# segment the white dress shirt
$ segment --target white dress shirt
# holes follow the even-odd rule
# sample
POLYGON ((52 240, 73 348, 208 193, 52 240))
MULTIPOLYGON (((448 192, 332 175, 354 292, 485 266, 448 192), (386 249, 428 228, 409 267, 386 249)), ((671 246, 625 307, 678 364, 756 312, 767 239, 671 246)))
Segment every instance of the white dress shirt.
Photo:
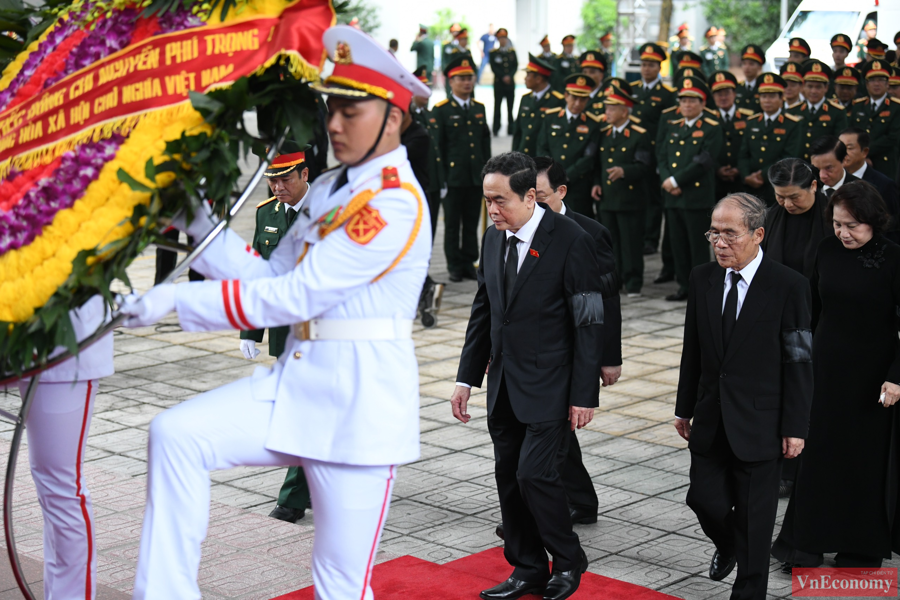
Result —
POLYGON ((454 94, 451 94, 452 98, 464 109, 468 109, 469 105, 470 105, 471 99, 464 100, 458 97, 454 94))
POLYGON ((612 130, 613 132, 613 138, 614 138, 621 134, 630 121, 630 118, 625 120, 621 126, 617 127, 614 126, 612 130))
POLYGON ((756 82, 756 78, 754 79, 745 81, 744 84, 747 89, 752 90, 754 87, 756 82))
MULTIPOLYGON (((517 273, 521 268, 533 240, 534 235, 546 210, 535 203, 535 208, 530 220, 515 233, 507 229, 505 239, 507 240, 506 247, 504 251, 504 264, 509 251, 509 245, 508 241, 510 237, 515 236, 518 238, 517 246, 518 252, 518 258, 517 273)), ((455 385, 467 388, 472 388, 469 384, 457 381, 455 385)), ((561 214, 565 214, 565 206, 563 203, 561 214)))
MULTIPOLYGON (((742 278, 738 283, 737 316, 739 317, 740 312, 750 286, 762 260, 763 256, 763 249, 759 248, 757 255, 754 259, 738 272, 742 278)), ((731 272, 736 270, 729 267, 726 271, 722 304, 722 310, 723 314, 728 294, 731 288, 731 272)))
POLYGON ((834 186, 830 186, 823 184, 823 193, 830 189, 838 190, 844 183, 846 178, 847 172, 846 170, 843 170, 843 175, 839 182, 834 186))
POLYGON ((777 112, 772 115, 771 116, 765 113, 764 114, 763 124, 768 126, 768 123, 776 120, 782 112, 782 108, 779 108, 777 112))
POLYGON ((552 87, 548 84, 543 90, 533 92, 533 95, 535 99, 535 101, 539 102, 543 97, 547 93, 548 93, 551 88, 552 87))
POLYGON ((571 112, 570 112, 568 108, 566 108, 566 112, 567 120, 568 121, 570 122, 573 118, 577 118, 580 117, 580 114, 577 115, 571 112))
POLYGON ((877 112, 880 108, 882 104, 887 96, 887 93, 880 98, 876 99, 870 96, 870 103, 872 107, 873 111, 877 112))
POLYGON ((864 161, 862 164, 861 168, 854 172, 853 175, 858 178, 862 179, 867 169, 868 164, 864 161))
POLYGON ((718 109, 721 117, 730 121, 734 119, 737 109, 736 104, 733 104, 731 108, 727 111, 720 108, 718 109))
POLYGON ((661 76, 656 76, 658 77, 651 82, 649 82, 643 81, 642 83, 644 91, 649 91, 657 85, 661 80, 661 76))
POLYGON ((808 99, 807 100, 807 106, 809 110, 813 113, 818 112, 824 104, 825 102, 824 96, 823 99, 818 102, 818 103, 814 105, 810 103, 808 99))

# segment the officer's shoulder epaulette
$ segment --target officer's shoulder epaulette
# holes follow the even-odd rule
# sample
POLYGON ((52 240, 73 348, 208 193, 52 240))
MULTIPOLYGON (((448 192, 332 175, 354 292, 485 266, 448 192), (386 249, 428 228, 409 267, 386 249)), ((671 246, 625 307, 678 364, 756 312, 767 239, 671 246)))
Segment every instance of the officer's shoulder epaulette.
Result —
POLYGON ((712 115, 718 120, 719 116, 718 112, 713 110, 708 107, 704 107, 703 110, 708 113, 712 115))
POLYGON ((272 197, 257 204, 256 208, 258 209, 276 200, 275 196, 272 197))
POLYGON ((677 104, 672 106, 661 111, 661 114, 664 114, 675 111, 680 107, 677 104))
POLYGON ((477 100, 476 101, 473 97, 472 102, 473 106, 475 104, 483 106, 485 106, 484 104, 477 100))
POLYGON ((489 51, 489 53, 493 53, 499 51, 499 47, 495 47, 489 51))
POLYGON ((710 125, 714 126, 718 126, 719 122, 713 119, 704 117, 703 121, 704 121, 710 125))
POLYGON ((565 98, 564 94, 560 93, 559 91, 553 90, 552 89, 551 93, 553 96, 559 99, 565 99, 565 98))
POLYGON ((449 99, 445 99, 435 104, 434 108, 437 108, 442 106, 448 103, 449 101, 449 99))
POLYGON ((601 129, 600 131, 603 132, 610 130, 613 126, 614 125, 610 124, 601 129))
POLYGON ((787 110, 793 109, 799 106, 804 103, 801 101, 794 102, 796 103, 787 106, 787 110))
POLYGON ((841 110, 846 109, 844 105, 838 101, 834 99, 829 99, 828 98, 827 103, 836 108, 841 110))
POLYGON ((868 101, 868 96, 862 96, 864 97, 857 98, 853 100, 853 104, 855 104, 863 102, 868 101))
POLYGON ((672 124, 679 124, 683 123, 685 119, 682 116, 682 118, 672 121, 669 122, 672 124))
POLYGON ((644 128, 633 124, 632 123, 631 128, 639 133, 644 134, 647 130, 644 128))
POLYGON ((629 118, 633 123, 641 123, 641 119, 632 115, 630 115, 629 118))
POLYGON ((745 108, 738 108, 737 111, 738 112, 743 115, 747 117, 751 117, 755 114, 752 110, 745 108))
POLYGON ((585 115, 592 120, 598 123, 602 121, 603 120, 601 116, 600 115, 596 115, 591 112, 587 111, 585 111, 585 115))
POLYGON ((804 119, 800 115, 796 115, 788 113, 784 113, 784 116, 790 120, 794 122, 799 122, 804 119))
POLYGON ((674 92, 673 93, 677 91, 676 88, 667 84, 663 83, 663 88, 670 92, 674 92))
POLYGON ((553 108, 548 108, 543 110, 545 110, 545 114, 549 115, 553 114, 558 113, 565 110, 565 107, 557 107, 553 108))
POLYGON ((633 81, 630 83, 631 87, 636 87, 643 84, 641 80, 635 80, 637 81, 633 81))
POLYGON ((529 90, 529 91, 523 94, 523 97, 534 94, 533 93, 533 91, 529 90))

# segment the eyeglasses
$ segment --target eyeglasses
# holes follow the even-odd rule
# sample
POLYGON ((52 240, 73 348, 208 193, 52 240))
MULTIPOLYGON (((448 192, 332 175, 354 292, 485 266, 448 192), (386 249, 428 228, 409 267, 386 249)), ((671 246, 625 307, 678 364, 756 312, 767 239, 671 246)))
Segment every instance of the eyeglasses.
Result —
POLYGON ((708 231, 703 235, 710 243, 714 244, 718 242, 720 238, 722 239, 725 244, 730 245, 737 241, 740 238, 750 233, 749 231, 737 235, 730 233, 721 234, 716 232, 708 231))

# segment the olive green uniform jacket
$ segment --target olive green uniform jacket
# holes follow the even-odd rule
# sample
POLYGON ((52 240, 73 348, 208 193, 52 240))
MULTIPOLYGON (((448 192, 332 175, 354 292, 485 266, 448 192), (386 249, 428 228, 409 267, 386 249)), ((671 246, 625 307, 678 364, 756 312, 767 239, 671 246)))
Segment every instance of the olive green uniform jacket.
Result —
POLYGON ((684 118, 680 118, 661 126, 657 139, 656 153, 660 182, 665 182, 669 177, 673 177, 682 191, 679 197, 663 191, 664 205, 665 209, 683 209, 694 210, 711 208, 716 200, 715 194, 717 161, 724 143, 722 128, 718 121, 705 116, 700 118, 690 127, 686 126, 684 118))
POLYGON ((463 109, 452 97, 436 104, 432 111, 435 122, 431 124, 436 135, 436 144, 440 160, 438 169, 441 186, 454 187, 482 187, 481 171, 491 155, 491 133, 487 124, 485 106, 474 99, 470 99, 468 110, 463 109))
POLYGON ((808 162, 810 158, 810 148, 817 139, 826 136, 838 137, 848 126, 844 107, 836 101, 825 100, 819 110, 813 113, 808 102, 802 102, 787 110, 788 113, 802 117, 801 126, 802 149, 800 157, 808 162))
POLYGON ((513 151, 521 152, 532 156, 536 156, 538 138, 545 113, 549 110, 556 109, 565 106, 564 94, 550 88, 537 101, 534 94, 531 90, 522 96, 520 101, 518 115, 515 123, 512 147, 513 151))
POLYGON ((612 125, 607 125, 601 129, 598 162, 595 172, 595 181, 603 189, 599 208, 604 211, 633 211, 646 209, 647 193, 646 188, 648 177, 654 170, 653 146, 646 129, 629 121, 621 133, 614 133, 612 125), (615 181, 610 181, 606 176, 606 170, 613 167, 623 167, 624 177, 615 181))
POLYGON ((764 113, 758 113, 749 118, 743 137, 738 162, 742 179, 757 171, 761 171, 764 184, 761 188, 747 187, 746 191, 761 198, 770 206, 775 203, 774 191, 768 179, 768 170, 771 165, 785 158, 801 156, 802 140, 805 127, 800 116, 785 113, 784 109, 770 126, 766 126, 764 113))
POLYGON ((898 161, 900 161, 900 104, 888 95, 882 102, 877 112, 873 112, 870 106, 871 101, 868 96, 855 100, 849 112, 849 126, 868 130, 870 137, 869 157, 875 169, 896 181, 898 172, 898 161))

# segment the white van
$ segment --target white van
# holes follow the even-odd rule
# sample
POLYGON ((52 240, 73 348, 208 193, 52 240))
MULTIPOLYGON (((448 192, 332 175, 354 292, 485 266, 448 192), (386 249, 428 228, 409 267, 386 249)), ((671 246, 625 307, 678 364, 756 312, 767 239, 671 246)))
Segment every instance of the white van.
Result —
MULTIPOLYGON (((900 0, 803 0, 789 19, 779 37, 766 51, 766 70, 777 72, 788 57, 789 40, 794 37, 804 38, 809 44, 812 51, 811 57, 822 61, 829 65, 833 65, 830 43, 831 37, 839 32, 848 35, 854 43, 863 35, 862 28, 867 20, 872 19, 877 23, 878 28, 876 37, 887 45, 890 50, 894 48, 893 37, 900 29, 900 0)), ((853 64, 857 61, 855 48, 847 59, 847 64, 853 64)))

